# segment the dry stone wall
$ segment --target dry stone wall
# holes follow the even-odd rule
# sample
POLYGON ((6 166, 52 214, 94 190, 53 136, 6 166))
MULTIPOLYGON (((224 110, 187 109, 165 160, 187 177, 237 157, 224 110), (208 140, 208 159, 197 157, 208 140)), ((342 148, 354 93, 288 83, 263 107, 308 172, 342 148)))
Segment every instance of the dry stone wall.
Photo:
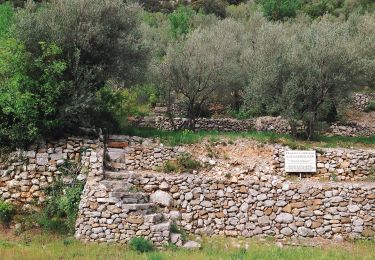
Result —
POLYGON ((164 162, 177 159, 179 155, 186 151, 183 147, 169 147, 162 145, 158 139, 125 136, 113 135, 108 136, 107 149, 107 164, 109 168, 120 170, 135 170, 139 169, 150 170, 156 170, 163 166, 164 162))
MULTIPOLYGON (((197 118, 195 126, 195 130, 204 130, 208 131, 212 130, 223 131, 235 131, 239 132, 248 131, 258 131, 262 132, 269 131, 282 134, 289 134, 291 131, 288 121, 280 117, 263 116, 265 117, 261 117, 250 119, 241 120, 230 118, 197 118)), ((345 125, 334 123, 327 128, 326 135, 343 136, 371 136, 375 134, 375 129, 365 126, 352 123, 345 125)), ((173 130, 172 123, 168 117, 160 116, 148 116, 150 117, 128 118, 131 124, 136 127, 154 128, 156 129, 169 131, 173 130)), ((186 129, 188 125, 188 120, 185 118, 174 118, 174 124, 177 129, 186 129)))
MULTIPOLYGON (((188 232, 195 234, 237 236, 249 237, 271 235, 277 238, 296 237, 350 238, 367 237, 375 238, 375 184, 328 183, 290 182, 279 176, 250 176, 242 181, 234 182, 224 179, 191 174, 177 175, 130 173, 117 173, 117 179, 133 187, 128 191, 150 195, 150 202, 159 206, 156 213, 132 213, 138 206, 131 206, 125 201, 127 197, 113 197, 114 190, 103 184, 109 180, 96 181, 87 187, 80 205, 79 219, 77 221, 76 238, 86 241, 107 241, 125 243, 134 236, 144 236, 159 244, 172 240, 172 234, 166 230, 171 223, 175 223, 188 232), (165 223, 157 225, 161 217, 165 223)), ((178 242, 174 234, 173 240, 178 242)))
POLYGON ((78 179, 85 180, 88 174, 93 175, 102 175, 103 171, 103 155, 104 149, 102 140, 77 137, 71 137, 53 142, 44 142, 37 145, 26 151, 20 150, 2 156, 0 163, 0 199, 17 204, 22 204, 34 202, 42 202, 45 198, 43 190, 52 183, 55 177, 60 174, 58 167, 66 160, 71 160, 82 166, 78 179))
POLYGON ((364 111, 365 109, 369 104, 371 100, 375 100, 375 93, 355 93, 353 97, 353 108, 357 110, 358 111, 364 111))
MULTIPOLYGON (((319 149, 317 152, 317 172, 309 174, 305 173, 303 177, 306 177, 320 179, 326 179, 342 181, 364 180, 375 179, 375 149, 369 149, 358 150, 339 148, 335 149, 329 148, 331 149, 319 149)), ((282 175, 286 175, 284 167, 284 151, 289 148, 279 146, 275 146, 273 157, 273 166, 275 172, 282 175)))

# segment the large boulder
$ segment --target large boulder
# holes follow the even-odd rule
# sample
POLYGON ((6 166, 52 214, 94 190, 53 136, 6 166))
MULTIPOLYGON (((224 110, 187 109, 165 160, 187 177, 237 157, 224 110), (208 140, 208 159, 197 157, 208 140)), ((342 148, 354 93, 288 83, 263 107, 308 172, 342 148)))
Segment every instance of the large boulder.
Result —
POLYGON ((157 190, 157 191, 151 194, 150 197, 150 201, 153 203, 163 206, 168 207, 172 206, 173 200, 172 196, 168 193, 164 191, 160 190, 157 190))

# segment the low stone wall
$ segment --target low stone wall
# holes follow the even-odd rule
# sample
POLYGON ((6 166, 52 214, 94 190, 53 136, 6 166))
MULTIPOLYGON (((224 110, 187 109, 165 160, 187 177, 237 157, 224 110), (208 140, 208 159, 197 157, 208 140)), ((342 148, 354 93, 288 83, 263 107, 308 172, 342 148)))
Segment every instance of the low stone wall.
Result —
POLYGON ((31 203, 35 201, 40 202, 44 200, 44 194, 43 189, 52 183, 56 175, 60 174, 58 167, 66 160, 71 160, 81 165, 81 172, 78 178, 82 180, 86 179, 88 174, 95 175, 101 175, 103 172, 103 142, 99 139, 92 139, 77 137, 72 137, 60 140, 55 142, 41 143, 26 151, 20 150, 2 156, 0 163, 0 198, 9 202, 17 204, 31 203))
MULTIPOLYGON (((247 131, 258 131, 262 132, 269 131, 282 134, 290 134, 291 130, 288 121, 280 117, 263 116, 265 117, 260 117, 251 119, 241 120, 230 118, 196 118, 195 130, 201 130, 234 131, 240 132, 247 131)), ((345 136, 371 136, 375 134, 375 129, 353 123, 346 125, 342 125, 334 123, 326 130, 326 135, 345 136)), ((133 126, 138 127, 152 128, 169 131, 173 130, 173 128, 169 118, 162 116, 149 116, 151 117, 129 118, 129 121, 133 126)), ((188 126, 188 120, 185 118, 174 118, 174 123, 177 129, 186 129, 188 126)))
MULTIPOLYGON (((363 150, 358 150, 339 148, 335 149, 329 148, 320 148, 317 152, 317 173, 304 173, 302 177, 306 177, 320 179, 343 181, 367 180, 370 179, 375 178, 375 150, 371 149, 363 150)), ((273 166, 276 173, 286 176, 284 166, 284 153, 287 148, 279 146, 275 146, 273 157, 273 166)))
POLYGON ((156 170, 163 166, 164 162, 177 159, 179 155, 186 150, 182 147, 172 147, 165 146, 157 139, 112 135, 108 137, 107 150, 107 163, 110 168, 120 170, 134 170, 138 169, 151 170, 156 170))
POLYGON ((346 125, 340 125, 335 123, 330 126, 326 134, 326 135, 331 136, 349 136, 353 137, 360 136, 371 136, 375 134, 375 129, 371 128, 367 126, 363 126, 355 123, 350 123, 346 125))
POLYGON ((366 107, 367 107, 371 100, 375 100, 375 93, 355 93, 353 97, 353 108, 357 110, 358 111, 364 111, 366 107))
MULTIPOLYGON (((375 238, 375 183, 366 184, 310 183, 291 182, 277 176, 252 176, 238 182, 234 183, 226 179, 220 179, 198 175, 183 175, 147 174, 135 173, 123 176, 120 182, 134 185, 133 192, 150 194, 151 202, 156 203, 161 207, 157 212, 163 212, 163 219, 169 223, 174 222, 189 233, 211 235, 241 236, 246 237, 271 235, 277 238, 294 237, 315 237, 332 238, 336 237, 347 238, 368 237, 375 238)), ((86 192, 81 201, 79 217, 77 224, 76 237, 84 241, 100 241, 125 243, 131 238, 137 236, 144 236, 154 241, 167 242, 170 238, 170 233, 166 231, 169 224, 155 225, 155 215, 145 215, 141 213, 134 215, 129 214, 131 207, 122 200, 113 199, 113 189, 108 189, 105 184, 106 180, 93 182, 85 188, 86 192)))

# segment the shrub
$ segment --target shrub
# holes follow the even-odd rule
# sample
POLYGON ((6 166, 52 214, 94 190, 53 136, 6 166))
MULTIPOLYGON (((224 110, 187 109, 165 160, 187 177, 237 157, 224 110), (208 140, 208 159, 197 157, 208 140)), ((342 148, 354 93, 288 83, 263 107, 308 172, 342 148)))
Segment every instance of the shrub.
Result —
POLYGON ((12 220, 15 213, 14 207, 11 204, 0 200, 0 220, 4 226, 8 226, 12 220))
POLYGON ((371 100, 367 106, 366 107, 364 111, 367 112, 375 111, 375 100, 371 100))
POLYGON ((263 10, 264 14, 268 19, 276 21, 279 20, 283 20, 287 18, 295 17, 298 9, 299 9, 300 5, 300 1, 298 0, 263 0, 261 3, 263 10))
POLYGON ((154 250, 154 246, 153 246, 152 242, 142 237, 135 237, 137 238, 132 238, 129 242, 129 247, 133 250, 142 253, 146 252, 150 252, 154 250))
POLYGON ((40 56, 33 58, 26 52, 24 44, 12 39, 0 39, 0 43, 2 47, 0 54, 0 142, 6 142, 18 146, 24 145, 39 137, 56 132, 56 130, 61 128, 64 116, 65 96, 70 92, 70 83, 64 80, 67 64, 62 58, 62 50, 57 46, 53 44, 40 43, 39 47, 41 51, 40 56))
POLYGON ((193 2, 193 8, 197 11, 202 11, 206 14, 214 14, 219 17, 224 18, 226 15, 226 9, 228 5, 228 2, 224 0, 197 0, 193 2))
POLYGON ((168 160, 170 161, 166 161, 163 166, 164 172, 170 173, 171 172, 177 172, 179 169, 179 167, 176 161, 168 160))
POLYGON ((180 6, 180 7, 168 16, 170 24, 170 31, 174 39, 177 39, 181 37, 186 35, 190 30, 190 19, 194 12, 190 7, 180 6))
POLYGON ((188 153, 183 153, 185 154, 180 155, 178 159, 178 163, 182 169, 183 170, 194 170, 200 168, 201 166, 200 162, 199 162, 192 158, 192 155, 188 153))
POLYGON ((78 181, 76 177, 81 170, 80 166, 70 161, 67 161, 62 165, 57 169, 61 172, 61 176, 57 177, 54 181, 52 185, 46 188, 45 192, 47 196, 47 200, 43 203, 42 211, 35 213, 34 221, 41 226, 44 230, 56 233, 73 233, 81 195, 84 185, 82 181, 78 181), (69 179, 71 181, 65 181, 69 179))
POLYGON ((4 36, 8 33, 12 20, 14 14, 14 10, 13 9, 9 3, 4 3, 6 4, 0 4, 0 38, 4 36))

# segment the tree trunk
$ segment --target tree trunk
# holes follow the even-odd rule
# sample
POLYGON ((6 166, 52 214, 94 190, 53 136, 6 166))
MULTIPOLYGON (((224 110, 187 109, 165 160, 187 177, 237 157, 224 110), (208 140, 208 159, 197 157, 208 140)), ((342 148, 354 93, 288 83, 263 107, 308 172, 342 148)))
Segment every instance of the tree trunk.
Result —
POLYGON ((308 116, 308 121, 306 129, 306 136, 307 140, 311 140, 314 137, 315 133, 316 123, 317 115, 317 111, 313 111, 315 112, 310 112, 308 116))

